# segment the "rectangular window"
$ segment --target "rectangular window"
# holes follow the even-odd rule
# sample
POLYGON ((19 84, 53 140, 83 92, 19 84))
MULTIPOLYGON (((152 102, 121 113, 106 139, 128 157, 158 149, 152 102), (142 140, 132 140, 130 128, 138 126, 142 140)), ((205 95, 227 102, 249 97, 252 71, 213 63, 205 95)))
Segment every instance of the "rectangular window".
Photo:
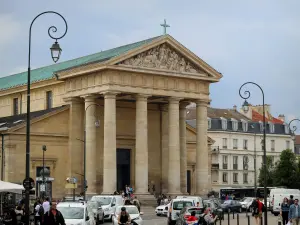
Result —
POLYGON ((238 173, 233 173, 233 181, 234 183, 238 183, 238 173))
POLYGON ((248 122, 244 120, 242 120, 242 127, 244 132, 247 132, 248 130, 248 122))
POLYGON ((259 121, 260 129, 261 132, 263 132, 264 128, 263 122, 259 121))
POLYGON ((275 151, 275 140, 271 140, 271 151, 275 151))
POLYGON ((233 139, 233 149, 238 149, 238 139, 233 139))
POLYGON ((228 156, 224 155, 223 156, 223 169, 228 169, 228 156))
POLYGON ((248 183, 248 175, 249 174, 245 173, 243 175, 243 183, 246 183, 244 184, 248 183))
POLYGON ((290 141, 286 141, 286 149, 290 149, 290 141))
POLYGON ((223 173, 223 182, 226 183, 228 182, 228 174, 227 173, 223 173))
POLYGON ((13 101, 13 115, 18 115, 19 113, 19 105, 18 98, 14 98, 13 101))
POLYGON ((238 129, 238 121, 232 118, 231 120, 232 122, 232 129, 233 131, 237 131, 238 129))
POLYGON ((248 149, 248 140, 244 139, 243 142, 243 149, 246 150, 248 149))
POLYGON ((233 156, 233 169, 236 170, 238 169, 238 156, 233 156))
POLYGON ((223 149, 227 149, 227 138, 223 138, 223 149))
POLYGON ((226 119, 222 117, 221 118, 221 122, 222 128, 223 130, 227 130, 227 119, 226 119))
POLYGON ((211 129, 211 118, 208 118, 208 129, 211 129))
POLYGON ((275 132, 275 128, 273 123, 269 122, 269 129, 270 133, 274 133, 275 132))
POLYGON ((46 94, 46 109, 51 109, 53 105, 53 101, 52 103, 53 100, 52 97, 52 91, 47 91, 46 94))

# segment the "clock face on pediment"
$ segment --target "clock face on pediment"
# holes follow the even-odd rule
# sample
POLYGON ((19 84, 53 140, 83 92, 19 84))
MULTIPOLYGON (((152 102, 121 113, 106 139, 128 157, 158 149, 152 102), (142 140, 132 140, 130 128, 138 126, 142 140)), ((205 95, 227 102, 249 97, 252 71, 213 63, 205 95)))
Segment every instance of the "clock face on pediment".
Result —
POLYGON ((188 59, 181 54, 170 46, 168 44, 164 43, 153 48, 117 63, 117 65, 122 65, 135 67, 146 68, 174 71, 182 73, 207 74, 198 66, 197 66, 188 59))

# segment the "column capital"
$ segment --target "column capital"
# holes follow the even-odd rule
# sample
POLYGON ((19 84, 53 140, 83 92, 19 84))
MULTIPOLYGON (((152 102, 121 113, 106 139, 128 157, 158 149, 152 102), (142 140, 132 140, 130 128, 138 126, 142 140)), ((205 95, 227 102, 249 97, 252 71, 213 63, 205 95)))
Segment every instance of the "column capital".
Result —
POLYGON ((180 104, 180 109, 186 109, 186 107, 191 103, 188 101, 181 101, 180 104))
POLYGON ((74 103, 83 103, 83 100, 79 97, 65 97, 67 98, 63 98, 64 102, 65 102, 69 104, 74 103))
POLYGON ((207 107, 210 103, 211 100, 203 99, 198 99, 194 101, 196 104, 196 106, 206 106, 207 107))
POLYGON ((100 97, 99 96, 99 95, 92 94, 89 94, 80 96, 82 98, 86 101, 89 100, 94 100, 100 97))
POLYGON ((170 97, 168 98, 169 104, 171 103, 175 103, 179 104, 180 100, 182 100, 182 98, 176 97, 170 97))
POLYGON ((135 96, 136 100, 138 100, 147 101, 148 98, 152 96, 151 95, 143 94, 136 94, 135 96))
POLYGON ((105 99, 115 99, 118 94, 120 94, 120 92, 114 91, 107 91, 99 93, 103 95, 105 99))

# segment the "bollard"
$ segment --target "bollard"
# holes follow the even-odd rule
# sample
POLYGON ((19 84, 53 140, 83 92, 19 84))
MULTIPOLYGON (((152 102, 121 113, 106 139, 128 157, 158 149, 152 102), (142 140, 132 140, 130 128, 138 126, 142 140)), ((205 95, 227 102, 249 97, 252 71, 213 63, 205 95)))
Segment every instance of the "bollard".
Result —
POLYGON ((278 221, 278 225, 281 225, 281 221, 279 219, 278 221))
POLYGON ((248 225, 250 225, 250 216, 248 215, 247 217, 248 225))
POLYGON ((260 220, 260 225, 263 225, 263 217, 261 217, 260 220))
POLYGON ((237 225, 239 225, 239 214, 237 214, 237 225))
POLYGON ((233 215, 233 220, 235 218, 234 215, 234 211, 232 211, 233 215))
MULTIPOLYGON (((222 225, 222 220, 220 219, 219 221, 219 225, 222 225)), ((223 217, 223 219, 224 219, 224 218, 223 217)))
POLYGON ((230 225, 230 212, 228 210, 228 225, 230 225))

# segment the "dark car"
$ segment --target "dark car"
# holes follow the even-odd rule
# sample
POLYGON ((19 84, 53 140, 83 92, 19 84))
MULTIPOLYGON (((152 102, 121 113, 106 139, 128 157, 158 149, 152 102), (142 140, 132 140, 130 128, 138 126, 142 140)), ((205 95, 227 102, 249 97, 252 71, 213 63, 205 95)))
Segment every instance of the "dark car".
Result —
POLYGON ((240 212, 241 214, 242 210, 242 206, 241 203, 235 200, 228 200, 224 201, 222 205, 221 204, 221 209, 222 207, 223 211, 230 212, 240 212))
POLYGON ((224 216, 224 214, 223 210, 221 206, 221 204, 219 204, 215 201, 212 199, 208 199, 210 200, 204 200, 204 202, 205 208, 209 208, 213 216, 213 217, 218 216, 219 219, 222 220, 223 220, 224 216))
POLYGON ((187 220, 191 214, 192 211, 195 211, 196 215, 195 216, 199 219, 202 214, 204 213, 204 209, 200 207, 191 206, 189 207, 185 207, 178 213, 178 217, 176 221, 176 225, 185 225, 187 224, 187 220))

